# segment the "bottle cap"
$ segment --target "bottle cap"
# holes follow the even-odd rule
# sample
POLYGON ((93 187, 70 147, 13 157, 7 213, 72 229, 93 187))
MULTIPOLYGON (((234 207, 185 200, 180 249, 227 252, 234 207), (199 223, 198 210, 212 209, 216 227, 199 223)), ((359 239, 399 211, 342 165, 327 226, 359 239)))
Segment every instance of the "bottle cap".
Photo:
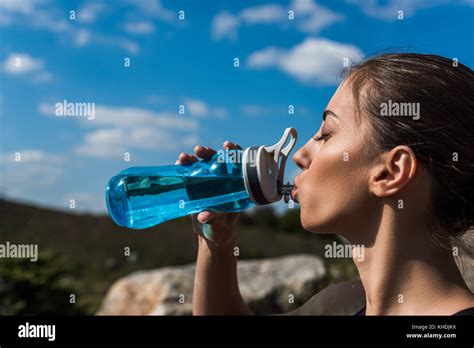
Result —
POLYGON ((289 127, 284 132, 283 136, 275 145, 267 146, 250 147, 245 149, 242 159, 242 166, 244 181, 247 192, 254 203, 258 205, 263 205, 273 203, 282 199, 282 188, 284 181, 284 173, 286 161, 289 154, 292 150, 297 140, 297 131, 293 128, 289 127), (289 144, 284 147, 290 137, 289 144))

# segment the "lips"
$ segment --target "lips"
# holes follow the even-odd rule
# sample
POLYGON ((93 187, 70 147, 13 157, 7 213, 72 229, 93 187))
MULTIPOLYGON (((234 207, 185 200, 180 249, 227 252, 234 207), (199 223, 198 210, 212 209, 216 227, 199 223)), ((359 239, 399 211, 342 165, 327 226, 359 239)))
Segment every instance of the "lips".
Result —
POLYGON ((295 180, 293 190, 292 189, 291 196, 292 200, 296 202, 299 202, 298 199, 297 195, 298 193, 296 182, 296 178, 295 180))
POLYGON ((293 201, 298 202, 299 202, 297 196, 297 189, 295 188, 294 187, 291 193, 291 197, 293 201))
POLYGON ((296 176, 294 180, 293 191, 292 189, 291 196, 292 200, 299 203, 298 196, 297 183, 298 177, 296 176))

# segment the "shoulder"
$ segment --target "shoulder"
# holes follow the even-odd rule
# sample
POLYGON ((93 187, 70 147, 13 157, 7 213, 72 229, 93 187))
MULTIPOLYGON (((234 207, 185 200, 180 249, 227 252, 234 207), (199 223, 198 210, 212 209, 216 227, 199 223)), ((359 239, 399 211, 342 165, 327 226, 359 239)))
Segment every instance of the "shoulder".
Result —
POLYGON ((353 315, 358 312, 361 308, 365 306, 365 292, 361 282, 358 280, 356 281, 347 281, 334 284, 327 287, 316 294, 300 307, 291 312, 283 314, 286 315, 353 315))

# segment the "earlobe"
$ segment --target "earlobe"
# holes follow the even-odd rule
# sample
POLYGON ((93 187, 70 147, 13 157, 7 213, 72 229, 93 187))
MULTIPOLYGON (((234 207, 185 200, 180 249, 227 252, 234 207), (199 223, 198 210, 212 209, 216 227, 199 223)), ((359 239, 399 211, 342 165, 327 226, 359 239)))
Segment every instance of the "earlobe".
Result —
POLYGON ((416 172, 417 162, 416 157, 411 148, 405 145, 401 145, 394 148, 384 155, 381 163, 380 163, 374 168, 374 172, 370 179, 370 189, 373 194, 379 197, 386 197, 394 195, 402 189, 414 176, 416 172))

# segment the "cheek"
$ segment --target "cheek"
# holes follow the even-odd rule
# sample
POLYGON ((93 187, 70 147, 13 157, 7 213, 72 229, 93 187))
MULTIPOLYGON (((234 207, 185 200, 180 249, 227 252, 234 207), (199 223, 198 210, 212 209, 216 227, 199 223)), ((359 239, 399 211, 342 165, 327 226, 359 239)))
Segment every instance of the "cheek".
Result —
POLYGON ((316 153, 310 166, 305 174, 304 180, 301 181, 301 193, 300 197, 302 226, 306 229, 313 230, 324 229, 325 232, 336 232, 335 224, 339 223, 353 211, 358 210, 357 205, 361 204, 361 198, 366 190, 364 182, 364 173, 360 168, 360 164, 355 161, 355 151, 349 151, 345 152, 341 147, 335 148, 328 147, 322 148, 316 153))

